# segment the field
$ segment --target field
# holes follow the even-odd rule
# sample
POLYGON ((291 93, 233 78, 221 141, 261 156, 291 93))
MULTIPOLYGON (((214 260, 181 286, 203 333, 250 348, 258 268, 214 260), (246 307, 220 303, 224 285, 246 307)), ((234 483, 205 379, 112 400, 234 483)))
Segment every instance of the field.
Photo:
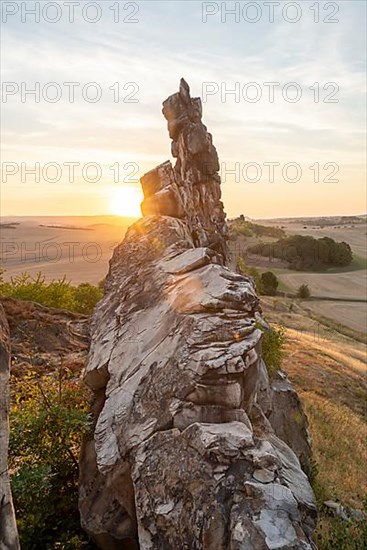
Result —
POLYGON ((292 291, 296 291, 301 284, 308 284, 313 297, 343 298, 347 300, 349 298, 364 300, 366 296, 367 274, 365 270, 361 270, 349 272, 335 273, 316 273, 288 271, 278 272, 274 270, 277 274, 282 282, 292 291))
POLYGON ((320 238, 325 236, 330 237, 337 241, 344 241, 351 245, 353 251, 359 256, 367 258, 366 244, 367 234, 367 223, 361 223, 353 225, 337 226, 309 226, 297 223, 296 218, 294 221, 280 220, 256 220, 260 223, 273 227, 282 227, 288 235, 292 235, 296 234, 313 236, 315 238, 320 238))
MULTIPOLYGON (((317 272, 301 272, 288 269, 288 264, 278 259, 273 259, 250 254, 247 258, 247 265, 257 267, 260 271, 271 270, 276 274, 280 282, 279 289, 295 295, 301 284, 307 284, 313 298, 324 298, 328 300, 314 300, 307 302, 307 309, 315 314, 329 319, 356 331, 365 332, 367 327, 367 235, 367 223, 362 223, 351 225, 342 225, 321 227, 296 223, 296 220, 259 220, 260 224, 283 228, 287 235, 310 235, 316 238, 328 236, 337 241, 345 241, 351 246, 354 257, 352 264, 344 268, 325 270, 317 272)), ((260 239, 238 236, 234 245, 234 251, 248 248, 260 239)), ((272 239, 263 237, 263 241, 275 241, 272 239)))
MULTIPOLYGON (((100 216, 96 217, 53 217, 3 218, 0 232, 1 260, 6 279, 26 271, 34 276, 40 271, 50 280, 64 276, 75 285, 85 281, 96 284, 105 277, 108 270, 108 263, 114 248, 122 239, 127 228, 134 220, 113 216, 100 216)), ((355 258, 352 265, 342 269, 316 273, 290 271, 284 262, 251 255, 248 262, 263 271, 270 269, 277 275, 280 281, 280 290, 295 293, 301 284, 308 284, 313 297, 325 297, 329 300, 316 300, 306 304, 317 315, 328 318, 339 324, 343 324, 353 330, 363 332, 367 325, 367 273, 365 266, 367 256, 366 237, 367 227, 365 223, 358 224, 321 227, 297 223, 293 220, 259 220, 265 225, 282 227, 288 235, 295 234, 311 235, 315 237, 329 236, 338 241, 344 240, 351 245, 355 258), (345 302, 336 301, 332 298, 344 299, 345 302), (360 303, 353 302, 360 299, 360 303)), ((234 249, 234 258, 237 253, 259 241, 259 239, 239 236, 231 245, 234 249)))
POLYGON ((65 276, 74 284, 85 282, 96 284, 107 275, 108 263, 114 248, 122 239, 127 228, 134 220, 110 216, 100 217, 67 217, 3 218, 1 222, 7 225, 0 227, 1 262, 5 273, 5 280, 24 271, 34 275, 41 271, 49 280, 65 276), (12 227, 8 225, 10 221, 20 224, 12 227))
POLYGON ((331 319, 338 323, 361 333, 366 333, 367 304, 365 303, 328 301, 323 301, 313 300, 306 309, 313 311, 316 315, 331 319))

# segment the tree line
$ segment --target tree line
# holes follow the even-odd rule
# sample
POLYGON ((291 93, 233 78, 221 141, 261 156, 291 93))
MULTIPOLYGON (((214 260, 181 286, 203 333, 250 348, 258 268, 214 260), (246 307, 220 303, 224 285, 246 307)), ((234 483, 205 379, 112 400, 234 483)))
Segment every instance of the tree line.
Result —
POLYGON ((249 248, 249 252, 271 258, 277 258, 290 263, 290 268, 299 270, 332 267, 344 267, 349 265, 353 258, 352 251, 350 245, 345 242, 337 242, 333 239, 329 237, 324 237, 317 239, 311 236, 294 235, 288 237, 282 238, 275 242, 271 243, 259 243, 249 248))

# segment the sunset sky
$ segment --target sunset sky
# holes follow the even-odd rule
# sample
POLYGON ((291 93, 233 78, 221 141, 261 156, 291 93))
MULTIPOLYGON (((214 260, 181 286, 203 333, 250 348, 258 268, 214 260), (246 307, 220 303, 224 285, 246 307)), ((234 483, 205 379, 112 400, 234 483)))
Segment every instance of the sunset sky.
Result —
MULTIPOLYGON (((243 213, 251 218, 308 215, 359 214, 366 211, 365 168, 365 32, 366 3, 362 1, 328 2, 340 8, 334 17, 325 2, 320 2, 320 23, 314 23, 315 13, 310 8, 315 2, 297 2, 303 12, 298 22, 291 23, 282 17, 283 1, 275 10, 275 21, 270 23, 267 8, 259 1, 262 13, 259 22, 250 23, 242 17, 237 23, 232 15, 221 21, 220 2, 203 3, 195 1, 158 1, 120 2, 119 22, 114 22, 113 1, 98 2, 102 13, 100 21, 93 23, 83 20, 81 12, 83 1, 75 9, 75 21, 71 22, 64 2, 60 2, 61 20, 53 24, 42 17, 38 24, 31 15, 22 23, 21 7, 2 24, 3 93, 2 98, 2 163, 9 175, 2 175, 1 215, 88 215, 133 212, 140 198, 139 176, 170 157, 170 143, 161 109, 162 100, 177 90, 182 75, 189 82, 193 96, 203 96, 206 87, 214 91, 203 104, 204 122, 212 134, 221 162, 223 200, 229 217, 243 213), (22 180, 25 169, 34 168, 37 161, 42 169, 49 163, 58 163, 62 169, 60 181, 52 182, 54 167, 38 183, 30 173, 22 180), (82 99, 81 88, 91 82, 96 82, 103 95, 99 101, 92 103, 82 99), (100 180, 93 183, 84 180, 80 167, 97 162, 101 168, 100 180), (303 171, 299 182, 286 182, 281 172, 288 163, 297 163, 303 171), (299 102, 285 101, 282 88, 293 81, 303 92, 299 102), (243 173, 249 163, 257 163, 263 172, 259 181, 247 181, 243 173), (63 92, 60 100, 52 103, 42 98, 42 90, 52 99, 56 89, 44 85, 55 82, 63 92), (40 101, 29 95, 21 102, 22 81, 24 90, 40 86, 40 101), (220 89, 234 89, 236 84, 242 95, 221 97, 220 89), (76 82, 74 103, 69 102, 69 89, 64 82, 76 82), (280 82, 275 89, 273 103, 269 101, 269 82, 280 82), (120 179, 131 180, 115 183, 112 166, 120 167, 120 179), (70 163, 80 163, 75 169, 75 181, 69 183, 70 163), (269 181, 269 163, 276 162, 274 183, 269 181), (263 93, 258 102, 246 101, 242 96, 252 99, 257 88, 263 93), (320 181, 314 183, 315 163, 319 163, 320 181), (216 11, 220 10, 203 21, 203 9, 216 11), (125 101, 113 102, 118 82, 120 95, 125 101), (323 22, 326 17, 340 19, 334 23, 323 22), (339 182, 322 181, 328 175, 339 182), (127 94, 138 101, 126 103, 127 94), (238 176, 224 172, 240 170, 238 176), (320 100, 314 101, 318 88, 320 100), (134 24, 122 18, 138 20, 134 24), (245 87, 252 82, 258 87, 245 87), (339 102, 323 102, 328 98, 339 102)), ((92 165, 86 175, 92 179, 96 173, 92 165)), ((253 170, 247 167, 248 179, 257 177, 253 170)), ((286 173, 291 180, 296 174, 291 166, 286 173)), ((293 99, 295 88, 290 87, 286 97, 293 99)), ((91 86, 87 91, 93 100, 95 89, 91 86)), ((53 19, 54 13, 51 7, 45 16, 53 19)), ((93 18, 96 12, 91 7, 87 17, 93 18)), ((36 2, 26 2, 30 10, 36 2)), ((294 18, 291 9, 286 16, 294 18)))

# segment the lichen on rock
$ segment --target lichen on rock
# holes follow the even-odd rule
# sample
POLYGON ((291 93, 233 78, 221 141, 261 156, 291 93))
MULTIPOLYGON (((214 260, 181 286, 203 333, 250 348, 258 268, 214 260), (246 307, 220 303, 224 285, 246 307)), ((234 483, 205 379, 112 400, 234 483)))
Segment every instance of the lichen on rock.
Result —
POLYGON ((210 550, 313 549, 312 532, 315 526, 316 510, 312 489, 295 453, 277 434, 272 422, 272 403, 284 402, 271 397, 273 390, 265 374, 261 354, 260 305, 252 280, 229 270, 225 265, 227 230, 221 197, 218 157, 210 135, 201 120, 202 112, 200 99, 191 97, 188 85, 181 79, 180 91, 167 99, 163 105, 176 165, 166 162, 145 175, 141 181, 144 193, 143 217, 129 228, 122 243, 113 251, 104 297, 95 309, 91 326, 91 347, 84 380, 96 392, 93 438, 84 442, 81 456, 80 505, 82 524, 101 549, 133 548, 161 550, 210 550))

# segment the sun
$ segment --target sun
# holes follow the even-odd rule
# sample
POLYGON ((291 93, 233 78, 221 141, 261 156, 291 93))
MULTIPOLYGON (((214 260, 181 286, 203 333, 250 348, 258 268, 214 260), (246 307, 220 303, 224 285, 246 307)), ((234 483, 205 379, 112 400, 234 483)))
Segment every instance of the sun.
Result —
POLYGON ((122 186, 124 187, 111 188, 109 192, 109 209, 111 214, 119 216, 130 217, 140 217, 141 215, 140 204, 143 198, 141 191, 134 187, 130 186, 122 186))

